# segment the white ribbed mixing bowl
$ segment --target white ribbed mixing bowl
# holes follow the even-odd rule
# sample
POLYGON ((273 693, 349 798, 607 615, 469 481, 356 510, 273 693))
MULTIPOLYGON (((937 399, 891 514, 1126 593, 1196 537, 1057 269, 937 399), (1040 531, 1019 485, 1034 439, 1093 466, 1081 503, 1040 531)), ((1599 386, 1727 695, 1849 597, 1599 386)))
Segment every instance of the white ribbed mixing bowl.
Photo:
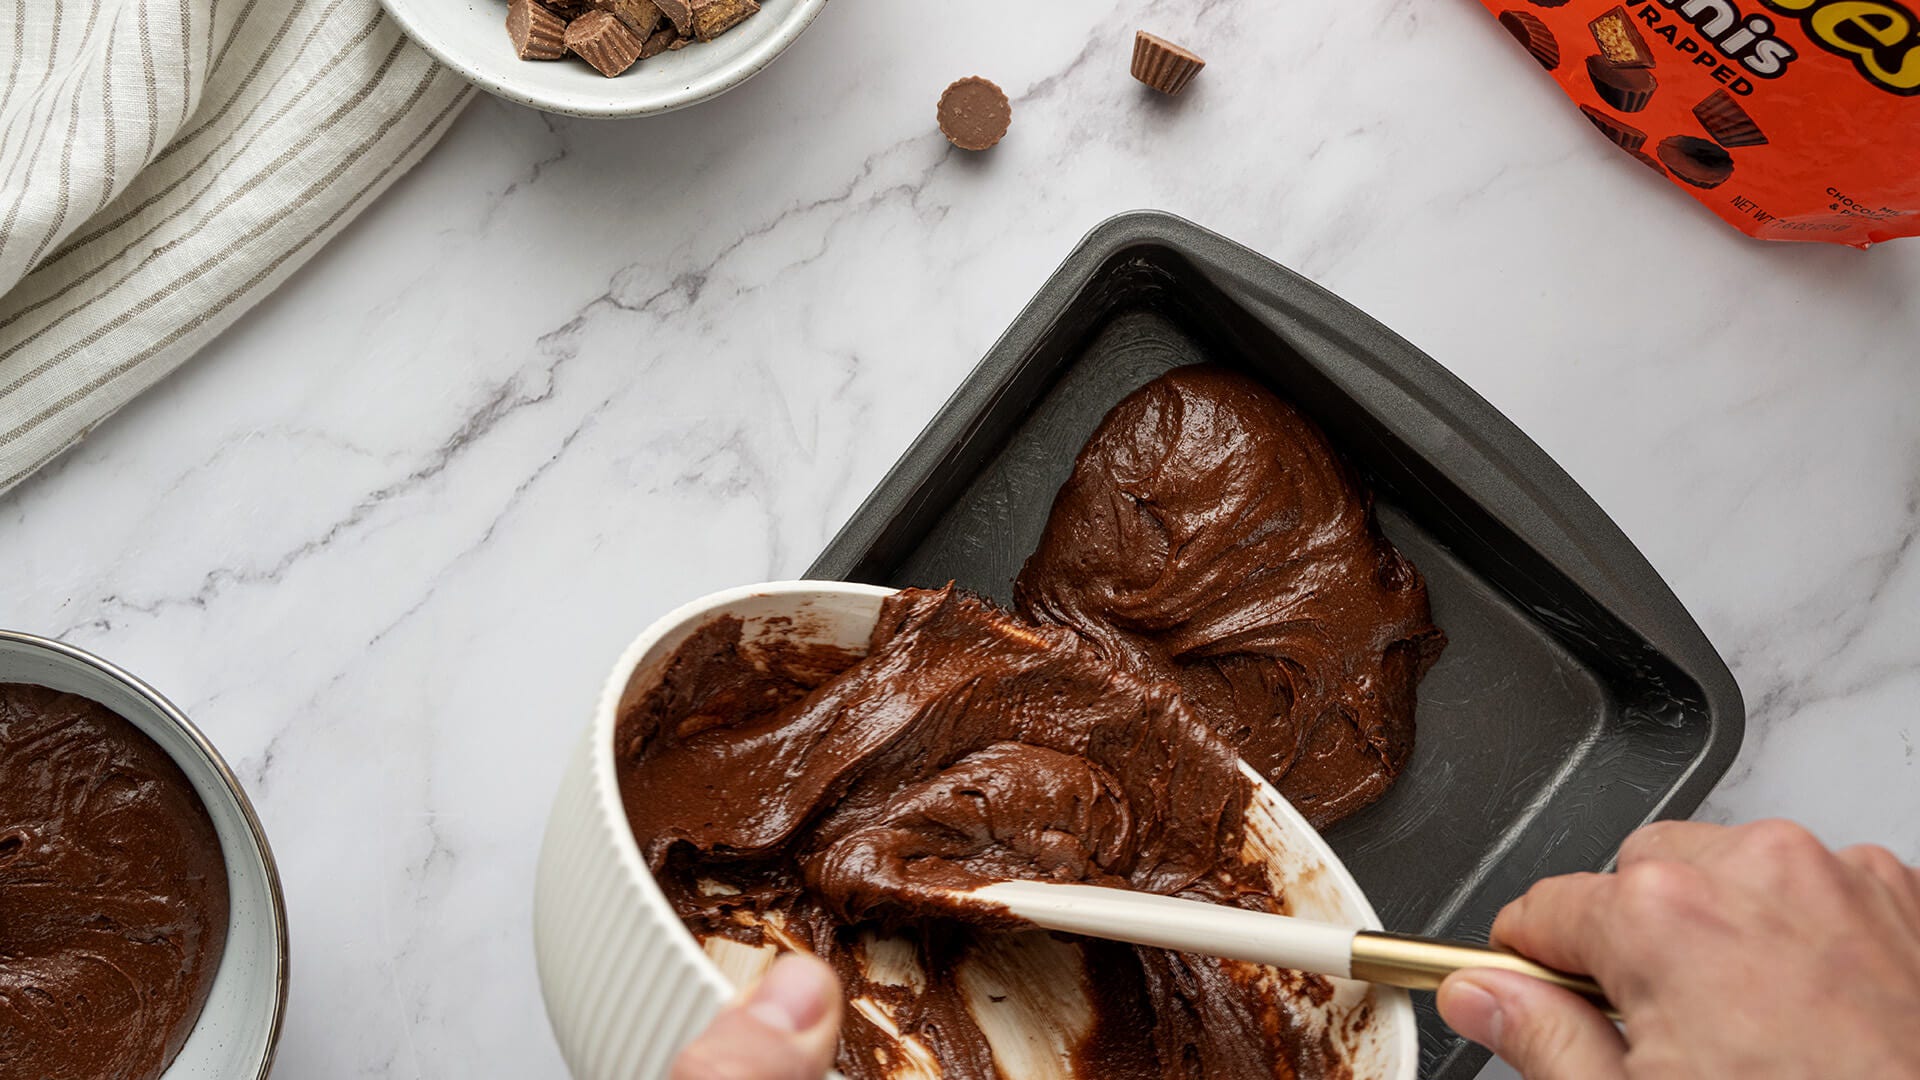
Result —
MULTIPOLYGON (((850 649, 863 649, 888 588, 835 582, 779 582, 724 590, 682 606, 649 626, 624 653, 605 686, 592 724, 563 779, 540 853, 534 899, 535 949, 547 1008, 562 1054, 578 1080, 648 1080, 665 1075, 674 1054, 735 991, 733 978, 749 977, 767 959, 746 948, 725 950, 730 970, 724 973, 677 917, 648 872, 629 828, 616 778, 612 739, 623 704, 643 696, 691 633, 721 614, 742 618, 749 640, 764 630, 790 639, 799 626, 814 640, 850 649)), ((1287 893, 1295 915, 1377 929, 1380 921, 1351 877, 1324 842, 1276 791, 1248 770, 1258 789, 1249 820, 1250 843, 1267 853, 1269 879, 1287 893)), ((1415 1080, 1418 1035, 1406 992, 1336 979, 1336 995, 1322 1010, 1353 1067, 1355 1080, 1415 1080), (1374 1015, 1368 1023, 1346 1022, 1363 1007, 1374 1015)))

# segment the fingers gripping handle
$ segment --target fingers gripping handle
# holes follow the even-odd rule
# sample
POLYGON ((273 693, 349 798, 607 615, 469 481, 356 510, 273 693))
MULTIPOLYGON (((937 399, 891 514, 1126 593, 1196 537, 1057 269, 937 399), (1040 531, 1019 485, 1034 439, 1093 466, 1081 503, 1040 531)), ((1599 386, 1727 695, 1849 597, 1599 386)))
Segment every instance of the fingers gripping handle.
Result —
POLYGON ((1437 988, 1446 976, 1456 971, 1473 968, 1490 968, 1520 973, 1563 988, 1584 997, 1613 1019, 1621 1018, 1599 985, 1589 978, 1564 972, 1498 949, 1371 931, 1356 932, 1352 944, 1351 973, 1353 978, 1426 991, 1437 988))

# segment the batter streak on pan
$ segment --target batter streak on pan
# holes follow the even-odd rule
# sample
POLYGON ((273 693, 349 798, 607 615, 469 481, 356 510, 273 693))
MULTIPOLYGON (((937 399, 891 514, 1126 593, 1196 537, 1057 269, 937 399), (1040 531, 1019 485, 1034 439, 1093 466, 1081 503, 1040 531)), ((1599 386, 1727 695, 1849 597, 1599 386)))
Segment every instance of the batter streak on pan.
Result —
MULTIPOLYGON (((1078 635, 1059 627, 1033 627, 953 589, 905 591, 886 600, 865 658, 821 682, 818 654, 803 665, 741 643, 741 623, 723 618, 708 625, 676 653, 659 685, 620 717, 615 744, 623 802, 644 857, 681 917, 698 935, 761 943, 769 934, 828 958, 854 998, 879 1002, 906 1036, 936 1057, 946 1078, 996 1077, 995 1054, 969 1006, 968 980, 1018 944, 1017 922, 1003 912, 944 900, 940 891, 1012 878, 1095 882, 1271 911, 1287 910, 1243 854, 1243 815, 1252 791, 1229 747, 1194 717, 1171 683, 1150 683, 1106 664, 1078 635), (896 959, 903 950, 916 974, 887 976, 875 967, 883 937, 896 959)), ((1025 943, 1049 950, 1051 969, 1075 965, 1092 1013, 1073 1034, 1078 1077, 1344 1077, 1350 1074, 1322 1032, 1308 1032, 1298 1010, 1332 992, 1323 978, 1287 973, 1276 989, 1254 966, 1109 943, 1062 942, 1028 931, 1025 943)), ((900 1045, 858 1009, 848 1010, 837 1066, 856 1080, 886 1078, 902 1065, 900 1045)))
POLYGON ((1019 575, 1015 596, 1019 608, 1034 619, 1072 627, 1105 658, 1144 679, 1176 681, 1193 709, 1320 828, 1379 799, 1402 770, 1413 747, 1415 688, 1445 644, 1431 620, 1424 580, 1376 529, 1369 496, 1314 425, 1252 379, 1217 367, 1193 366, 1170 372, 1128 396, 1108 414, 1077 459, 1072 475, 1059 492, 1040 544, 1019 575))
POLYGON ((222 956, 229 904, 225 869, 214 827, 186 776, 159 747, 125 720, 90 700, 36 686, 0 683, 0 1080, 152 1080, 165 1070, 192 1031, 222 956))

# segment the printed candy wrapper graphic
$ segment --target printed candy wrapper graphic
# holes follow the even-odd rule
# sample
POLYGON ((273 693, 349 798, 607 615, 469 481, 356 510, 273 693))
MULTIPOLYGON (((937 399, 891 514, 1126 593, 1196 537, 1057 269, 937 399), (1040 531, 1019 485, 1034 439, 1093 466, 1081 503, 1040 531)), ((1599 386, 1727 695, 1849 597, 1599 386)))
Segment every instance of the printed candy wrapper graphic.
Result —
POLYGON ((1865 245, 1920 233, 1920 0, 1484 0, 1486 7, 1573 100, 1595 129, 1643 164, 1655 169, 1743 232, 1764 239, 1865 245))

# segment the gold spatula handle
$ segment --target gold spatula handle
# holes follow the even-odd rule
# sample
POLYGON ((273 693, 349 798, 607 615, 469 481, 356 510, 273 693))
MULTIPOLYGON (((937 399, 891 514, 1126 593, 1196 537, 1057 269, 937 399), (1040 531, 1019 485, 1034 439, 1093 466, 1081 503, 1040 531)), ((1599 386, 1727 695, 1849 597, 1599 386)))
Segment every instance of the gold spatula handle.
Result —
POLYGON ((1375 931, 1361 931, 1353 938, 1351 968, 1352 978, 1410 989, 1435 990, 1451 972, 1472 968, 1491 968, 1519 973, 1565 988, 1591 1001, 1612 1019, 1621 1019, 1599 985, 1589 978, 1556 970, 1499 949, 1375 931))

